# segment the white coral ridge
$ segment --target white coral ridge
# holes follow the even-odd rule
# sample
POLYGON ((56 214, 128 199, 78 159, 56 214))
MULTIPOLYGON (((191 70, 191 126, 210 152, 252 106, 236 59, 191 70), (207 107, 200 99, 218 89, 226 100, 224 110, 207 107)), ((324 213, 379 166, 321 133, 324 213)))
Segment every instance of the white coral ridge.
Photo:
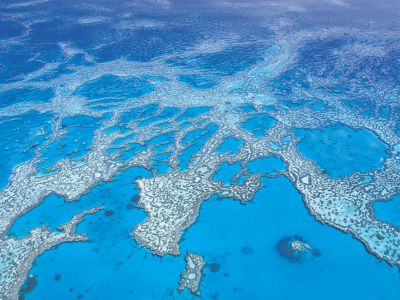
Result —
POLYGON ((19 289, 23 282, 36 257, 53 247, 62 243, 69 242, 87 241, 88 237, 84 234, 75 234, 76 225, 81 222, 86 214, 94 214, 103 207, 97 207, 83 212, 75 216, 68 222, 60 226, 60 232, 51 232, 47 227, 41 227, 33 229, 28 236, 19 239, 13 238, 0 239, 0 291, 1 299, 8 300, 18 299, 18 295, 19 289))
POLYGON ((186 262, 186 266, 185 271, 181 274, 181 278, 179 284, 178 290, 182 291, 186 288, 190 290, 195 296, 200 296, 199 288, 202 278, 202 274, 205 263, 204 258, 192 252, 188 252, 185 257, 186 262))

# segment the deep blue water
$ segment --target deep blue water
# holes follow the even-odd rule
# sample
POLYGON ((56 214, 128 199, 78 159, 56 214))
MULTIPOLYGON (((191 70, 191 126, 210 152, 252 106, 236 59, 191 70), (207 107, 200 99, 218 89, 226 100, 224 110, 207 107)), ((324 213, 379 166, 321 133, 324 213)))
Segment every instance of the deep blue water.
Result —
POLYGON ((172 59, 169 61, 173 67, 188 68, 194 70, 204 71, 207 75, 206 76, 188 75, 180 76, 180 80, 196 88, 203 89, 210 88, 216 84, 217 79, 221 79, 222 76, 232 75, 241 71, 261 60, 263 52, 266 48, 265 45, 250 44, 246 45, 242 45, 232 46, 217 52, 195 55, 185 59, 172 59), (213 75, 212 80, 210 80, 210 75, 213 75))
POLYGON ((18 22, 2 21, 4 20, 0 21, 0 39, 4 39, 13 37, 18 36, 22 34, 24 30, 24 28, 21 23, 20 25, 18 22))
POLYGON ((153 91, 153 86, 148 82, 144 81, 132 76, 128 76, 120 77, 112 75, 103 75, 102 77, 86 83, 78 88, 75 92, 75 94, 91 99, 106 98, 110 97, 117 98, 136 98, 152 91, 153 91))
POLYGON ((42 114, 35 112, 30 112, 17 117, 3 118, 0 124, 0 150, 1 148, 0 155, 0 187, 6 186, 13 168, 33 157, 35 147, 45 142, 46 136, 51 130, 51 123, 52 115, 48 113, 42 114))
POLYGON ((50 100, 54 95, 54 91, 50 88, 45 89, 33 88, 24 88, 20 89, 13 89, 5 91, 0 94, 1 103, 1 107, 22 102, 46 102, 50 100))

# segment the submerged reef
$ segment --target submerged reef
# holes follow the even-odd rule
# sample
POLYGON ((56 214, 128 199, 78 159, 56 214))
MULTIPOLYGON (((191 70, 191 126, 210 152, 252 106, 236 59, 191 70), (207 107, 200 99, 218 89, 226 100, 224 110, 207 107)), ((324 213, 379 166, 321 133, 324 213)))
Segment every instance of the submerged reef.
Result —
POLYGON ((102 207, 97 207, 74 216, 70 221, 64 224, 59 227, 60 232, 52 232, 45 227, 36 228, 30 232, 29 236, 19 239, 11 238, 7 238, 0 241, 0 295, 2 295, 2 299, 17 299, 20 287, 23 283, 28 272, 35 258, 44 252, 62 243, 69 242, 76 242, 87 241, 88 237, 84 234, 79 234, 75 233, 76 227, 82 220, 85 215, 97 213, 102 207))
POLYGON ((201 282, 203 269, 205 265, 205 261, 202 257, 194 253, 188 252, 185 257, 186 263, 186 267, 185 272, 181 273, 181 278, 178 289, 182 291, 186 288, 190 290, 194 295, 198 296, 200 295, 199 288, 201 282))
POLYGON ((280 255, 287 259, 291 262, 298 263, 302 261, 305 257, 310 256, 318 257, 320 254, 319 250, 313 248, 310 244, 303 240, 303 238, 298 236, 291 237, 286 237, 280 240, 277 244, 276 248, 280 255))

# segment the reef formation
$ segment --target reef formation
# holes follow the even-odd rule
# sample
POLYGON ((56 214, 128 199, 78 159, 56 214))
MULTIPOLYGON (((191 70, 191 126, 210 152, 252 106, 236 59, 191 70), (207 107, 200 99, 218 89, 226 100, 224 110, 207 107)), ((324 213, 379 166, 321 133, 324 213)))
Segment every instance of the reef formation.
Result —
MULTIPOLYGON (((48 102, 31 101, 14 103, 0 108, 1 123, 5 124, 29 113, 51 114, 50 122, 35 125, 38 131, 27 137, 27 148, 33 149, 30 158, 13 166, 7 185, 0 192, 0 293, 4 299, 15 299, 30 267, 37 256, 60 243, 88 240, 85 234, 75 234, 75 227, 87 213, 96 213, 99 208, 83 212, 61 227, 59 232, 52 232, 45 228, 34 228, 28 237, 17 239, 8 235, 8 230, 16 219, 40 204, 45 197, 54 194, 64 197, 66 201, 77 201, 101 182, 112 181, 117 174, 133 166, 143 167, 151 171, 154 176, 135 180, 140 193, 135 206, 147 213, 147 218, 132 229, 132 238, 158 256, 180 254, 179 244, 182 234, 196 221, 202 202, 216 195, 221 199, 232 198, 243 203, 249 202, 262 186, 261 177, 286 176, 303 196, 304 203, 315 219, 352 235, 363 244, 370 253, 392 265, 400 266, 400 231, 398 227, 375 219, 371 206, 373 202, 389 200, 400 192, 400 137, 397 131, 400 109, 398 99, 400 92, 398 69, 399 56, 393 58, 391 51, 400 51, 398 33, 380 28, 335 28, 294 31, 281 19, 276 24, 276 33, 266 38, 244 41, 234 36, 228 36, 218 42, 210 39, 181 52, 159 57, 147 62, 137 62, 122 58, 111 61, 94 63, 90 54, 66 44, 59 45, 67 62, 79 54, 85 63, 79 66, 62 63, 49 63, 15 81, 0 84, 0 98, 6 92, 25 89, 52 90, 53 94, 48 102), (293 129, 317 130, 332 125, 366 130, 387 148, 381 167, 361 172, 355 168, 348 176, 332 178, 320 165, 299 150, 300 139, 293 129), (258 59, 237 70, 222 75, 205 62, 207 57, 246 45, 261 49, 258 59), (283 162, 284 168, 270 172, 249 173, 249 163, 262 158, 273 158, 283 162), (224 164, 240 164, 240 169, 227 184, 213 177, 224 164), (241 141, 239 148, 223 151, 218 149, 229 139, 241 141), (386 49, 370 41, 383 36, 386 40, 386 49), (52 72, 62 67, 69 71, 51 78, 52 72), (91 138, 80 143, 79 134, 83 132, 91 138), (373 110, 365 107, 360 98, 367 98, 373 110), (206 85, 211 73, 214 81, 206 85), (315 56, 306 54, 315 50, 315 56)), ((186 257, 186 269, 178 287, 198 293, 204 261, 200 255, 188 253, 186 257)))

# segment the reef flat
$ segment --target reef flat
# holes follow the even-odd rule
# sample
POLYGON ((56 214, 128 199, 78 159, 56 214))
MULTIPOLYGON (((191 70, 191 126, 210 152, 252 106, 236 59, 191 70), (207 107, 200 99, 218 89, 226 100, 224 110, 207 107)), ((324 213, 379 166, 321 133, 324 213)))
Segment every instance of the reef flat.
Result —
POLYGON ((81 213, 75 216, 68 222, 59 227, 60 233, 52 232, 44 227, 36 228, 30 232, 30 235, 21 239, 10 238, 1 240, 0 247, 1 277, 0 275, 0 295, 2 295, 2 299, 17 299, 20 287, 23 283, 28 272, 35 258, 44 252, 62 243, 69 242, 78 242, 87 241, 88 237, 84 234, 75 234, 76 227, 82 220, 83 217, 88 214, 93 214, 99 211, 102 207, 98 207, 81 213))
POLYGON ((199 290, 199 286, 201 281, 203 268, 205 264, 204 260, 201 256, 188 252, 185 257, 186 261, 186 270, 181 275, 181 280, 179 283, 179 290, 182 290, 186 288, 190 290, 194 294, 198 296, 200 295, 199 290))

